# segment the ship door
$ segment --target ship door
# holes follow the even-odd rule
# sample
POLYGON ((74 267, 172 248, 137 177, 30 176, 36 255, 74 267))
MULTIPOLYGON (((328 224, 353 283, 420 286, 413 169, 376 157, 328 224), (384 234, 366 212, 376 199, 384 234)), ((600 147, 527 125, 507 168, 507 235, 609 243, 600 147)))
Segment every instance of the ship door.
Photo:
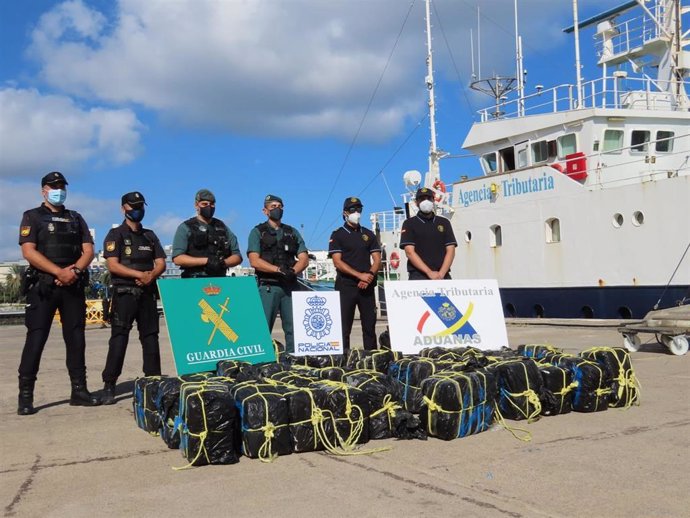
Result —
POLYGON ((499 150, 500 162, 501 167, 500 168, 501 172, 511 171, 515 169, 515 162, 514 147, 510 146, 512 147, 504 148, 499 150))
POLYGON ((516 169, 521 169, 529 167, 531 164, 529 153, 529 141, 525 141, 519 143, 514 146, 514 149, 516 169))

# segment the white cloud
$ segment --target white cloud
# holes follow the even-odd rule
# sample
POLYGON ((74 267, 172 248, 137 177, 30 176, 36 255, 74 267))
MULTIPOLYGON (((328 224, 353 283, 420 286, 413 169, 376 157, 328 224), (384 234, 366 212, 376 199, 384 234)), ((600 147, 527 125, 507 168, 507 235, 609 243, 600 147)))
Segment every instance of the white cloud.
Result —
MULTIPOLYGON (((351 0, 234 1, 162 0, 120 0, 110 18, 77 0, 67 1, 42 16, 32 34, 30 53, 39 64, 43 78, 54 87, 71 94, 113 103, 133 103, 159 112, 164 118, 186 125, 254 135, 353 137, 390 53, 410 3, 397 0, 355 1, 351 0)), ((422 2, 416 3, 362 130, 362 137, 385 139, 399 130, 406 118, 423 112, 424 35, 422 2)), ((512 73, 513 39, 512 3, 507 0, 479 1, 484 14, 482 57, 485 72, 512 73)), ((434 22, 437 53, 448 41, 466 83, 470 76, 469 30, 476 24, 473 2, 435 1, 442 23, 434 22)), ((553 47, 568 41, 556 20, 569 21, 569 2, 522 0, 520 6, 525 49, 553 47)), ((437 67, 451 75, 451 60, 437 57, 437 67)))
POLYGON ((34 89, 2 88, 0 94, 0 177, 18 177, 42 174, 54 169, 65 170, 79 166, 88 161, 92 162, 94 166, 128 163, 135 158, 140 148, 140 133, 143 129, 134 112, 128 109, 82 108, 68 97, 60 95, 42 95, 34 89))

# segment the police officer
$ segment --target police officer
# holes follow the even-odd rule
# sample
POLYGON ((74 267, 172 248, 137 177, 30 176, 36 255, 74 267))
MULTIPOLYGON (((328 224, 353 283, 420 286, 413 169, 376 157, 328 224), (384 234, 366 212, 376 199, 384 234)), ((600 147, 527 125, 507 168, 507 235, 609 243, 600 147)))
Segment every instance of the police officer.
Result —
POLYGON ((61 172, 51 172, 42 178, 41 184, 44 201, 41 206, 24 212, 20 226, 19 242, 23 257, 29 262, 24 289, 27 299, 25 318, 27 334, 18 371, 19 377, 18 415, 29 415, 36 412, 33 403, 34 387, 43 349, 48 338, 55 313, 59 308, 63 336, 66 346, 66 363, 71 382, 70 405, 85 406, 95 406, 100 404, 100 400, 88 391, 86 383, 85 344, 85 325, 86 307, 84 290, 88 283, 88 275, 86 271, 94 256, 93 243, 87 224, 80 214, 64 207, 68 183, 61 172))
POLYGON ((259 285, 260 296, 270 331, 272 330, 277 314, 280 313, 286 344, 286 352, 294 352, 294 340, 291 293, 300 289, 296 278, 308 265, 308 253, 303 238, 295 228, 282 223, 283 209, 283 202, 280 197, 270 194, 265 197, 263 212, 268 218, 266 222, 259 224, 251 230, 248 241, 248 255, 250 264, 255 270, 259 285))
POLYGON ((157 308, 157 299, 156 280, 165 270, 165 253, 158 238, 153 231, 142 227, 141 222, 145 214, 145 198, 140 192, 131 192, 122 196, 121 209, 125 219, 121 225, 110 230, 104 241, 104 256, 111 275, 113 290, 110 317, 112 327, 106 364, 102 374, 104 385, 102 403, 106 405, 115 404, 116 382, 122 371, 131 328, 136 319, 140 340, 143 350, 143 371, 145 376, 161 375, 161 366, 159 344, 159 318, 157 308))
POLYGON ((375 331, 376 315, 375 291, 377 274, 381 263, 381 248, 374 233, 360 224, 363 206, 361 200, 356 197, 350 197, 344 200, 342 216, 345 221, 343 225, 332 233, 329 242, 329 255, 332 259, 337 272, 335 288, 340 294, 340 299, 344 354, 348 353, 350 346, 350 335, 354 319, 355 307, 359 309, 363 335, 363 346, 365 350, 372 350, 377 348, 375 331))
POLYGON ((240 264, 242 260, 236 236, 221 220, 214 218, 216 199, 213 193, 206 189, 200 189, 195 196, 195 208, 197 215, 180 224, 173 239, 173 262, 182 268, 181 278, 198 277, 222 277, 226 276, 228 268, 240 264))
POLYGON ((449 271, 455 256, 455 250, 457 243, 449 220, 435 214, 434 191, 428 188, 424 187, 417 190, 415 200, 418 210, 416 215, 405 220, 402 227, 400 245, 405 251, 407 258, 407 268, 410 280, 431 280, 450 279, 449 271))

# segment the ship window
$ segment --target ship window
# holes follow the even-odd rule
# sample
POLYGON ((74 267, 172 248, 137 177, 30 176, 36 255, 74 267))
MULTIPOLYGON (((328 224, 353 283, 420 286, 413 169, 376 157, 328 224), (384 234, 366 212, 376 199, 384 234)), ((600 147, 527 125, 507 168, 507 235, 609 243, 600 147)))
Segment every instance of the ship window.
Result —
POLYGON ((469 230, 465 232, 464 237, 465 242, 469 243, 470 242, 472 238, 472 234, 469 230))
POLYGON ((497 157, 495 152, 491 152, 482 156, 482 163, 486 173, 495 173, 497 170, 497 157))
POLYGON ((638 226, 644 224, 644 213, 640 211, 635 211, 633 214, 633 225, 638 226))
POLYGON ((515 161, 514 148, 510 147, 499 150, 499 153, 501 157, 502 166, 501 171, 511 171, 515 169, 515 161))
POLYGON ((517 154, 518 164, 518 168, 523 168, 528 166, 528 161, 527 150, 526 148, 524 149, 520 149, 517 154))
POLYGON ((650 139, 650 131, 644 130, 633 130, 631 136, 631 151, 636 152, 647 152, 648 148, 648 143, 650 139))
POLYGON ((546 141, 540 141, 538 142, 532 143, 532 159, 533 163, 537 163, 544 162, 548 160, 548 146, 546 141))
POLYGON ((612 224, 615 228, 619 228, 623 225, 624 221, 624 218, 622 214, 618 213, 616 213, 615 215, 614 213, 612 220, 612 224))
POLYGON ((624 139, 624 133, 622 130, 614 129, 607 129, 604 131, 603 146, 602 152, 616 153, 620 153, 623 147, 624 139))
POLYGON ((493 248, 502 246, 502 229, 500 225, 492 225, 490 228, 491 232, 490 233, 490 246, 493 248))
POLYGON ((569 134, 563 135, 557 138, 558 156, 560 158, 565 158, 566 156, 577 152, 576 136, 573 132, 569 134))
POLYGON ((549 159, 553 159, 557 157, 558 153, 557 152, 557 145, 556 140, 552 140, 547 142, 548 153, 548 157, 549 159))
POLYGON ((560 222, 559 218, 551 218, 545 221, 545 237, 547 243, 557 243, 561 241, 560 222))
POLYGON ((673 143, 674 131, 657 131, 656 136, 656 148, 655 148, 657 152, 669 152, 673 151, 673 143))

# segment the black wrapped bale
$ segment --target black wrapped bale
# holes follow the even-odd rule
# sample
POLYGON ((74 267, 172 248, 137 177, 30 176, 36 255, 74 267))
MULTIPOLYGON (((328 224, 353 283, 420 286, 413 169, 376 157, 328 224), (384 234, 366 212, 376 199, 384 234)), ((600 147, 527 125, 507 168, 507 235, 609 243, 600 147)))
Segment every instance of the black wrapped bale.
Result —
POLYGON ((402 412, 409 413, 403 409, 398 391, 398 386, 386 375, 371 370, 362 370, 349 373, 346 377, 346 383, 363 391, 367 396, 370 408, 369 429, 369 440, 374 440, 390 438, 395 436, 396 426, 399 420, 398 415, 402 412))
POLYGON ((347 356, 345 360, 345 367, 351 370, 358 369, 357 364, 375 351, 360 349, 350 349, 347 356))
POLYGON ((379 336, 379 345, 380 349, 387 350, 392 350, 391 345, 390 334, 388 329, 385 329, 379 336))
POLYGON ((577 384, 574 390, 572 400, 572 409, 577 412, 590 412, 603 411, 607 409, 612 392, 611 388, 612 380, 607 370, 595 362, 569 355, 564 354, 560 355, 546 355, 549 362, 568 369, 571 373, 573 383, 577 384))
POLYGON ((180 394, 181 441, 180 448, 191 466, 199 466, 211 464, 233 464, 239 462, 240 448, 239 422, 234 399, 231 394, 229 383, 206 382, 197 384, 187 383, 182 386, 180 394))
POLYGON ((609 403, 609 407, 629 407, 635 404, 639 404, 639 383, 634 372, 630 356, 627 350, 623 348, 611 347, 596 347, 581 352, 580 356, 588 360, 594 361, 605 369, 612 382, 609 403))
POLYGON ((399 359, 402 358, 402 353, 386 350, 374 350, 355 363, 355 369, 359 370, 364 369, 373 370, 382 373, 387 374, 390 363, 399 359))
POLYGON ((269 462, 279 455, 286 455, 292 453, 292 443, 289 426, 288 407, 285 394, 289 389, 274 385, 251 382, 245 382, 236 385, 231 389, 240 417, 240 427, 242 435, 242 450, 245 455, 251 458, 258 458, 265 462, 269 462))
POLYGON ((326 407, 326 391, 315 387, 304 388, 293 389, 284 394, 288 404, 289 424, 293 452, 297 453, 324 450, 326 444, 335 444, 334 429, 332 421, 326 426, 322 409, 326 407))
POLYGON ((156 406, 160 419, 160 436, 169 448, 174 449, 179 448, 180 441, 179 430, 180 423, 179 419, 179 404, 180 388, 183 383, 196 382, 201 382, 209 378, 212 373, 198 373, 185 375, 175 378, 166 378, 161 381, 156 402, 156 406))
POLYGON ((329 450, 336 448, 350 450, 357 444, 363 444, 369 441, 369 421, 370 409, 367 395, 361 390, 350 386, 345 383, 330 381, 320 381, 311 386, 313 390, 323 390, 325 394, 325 402, 322 411, 324 415, 324 427, 326 431, 325 436, 330 436, 330 422, 334 423, 334 429, 336 442, 330 445, 329 450))
POLYGON ((532 358, 536 360, 542 359, 549 354, 562 354, 561 350, 549 344, 520 344, 517 349, 517 354, 523 356, 532 358))
POLYGON ((495 373, 498 390, 497 402, 500 413, 503 418, 514 420, 521 420, 525 419, 529 422, 538 419, 541 412, 541 396, 543 392, 543 385, 542 376, 535 361, 530 358, 522 358, 517 360, 506 360, 488 366, 487 369, 495 373))
POLYGON ((450 361, 461 361, 463 358, 463 353, 467 350, 463 348, 449 348, 436 346, 434 347, 430 347, 424 348, 419 352, 419 356, 434 359, 450 361))
POLYGON ((168 377, 158 376, 148 376, 137 378, 134 383, 133 396, 133 410, 137 426, 151 434, 156 435, 160 434, 160 416, 156 405, 161 382, 168 377))
POLYGON ((445 440, 450 440, 482 432, 488 429, 493 422, 496 387, 496 381, 493 373, 487 369, 474 372, 433 375, 425 380, 422 385, 424 404, 420 417, 425 430, 429 435, 445 440))
POLYGON ((327 367, 318 369, 318 375, 320 379, 324 380, 328 380, 340 382, 344 381, 345 376, 349 371, 348 369, 341 367, 327 367))
POLYGON ((275 373, 270 376, 270 380, 297 387, 307 387, 320 378, 310 375, 301 371, 289 370, 291 371, 283 371, 275 373))
POLYGON ((222 360, 217 363, 217 369, 216 371, 218 376, 235 379, 239 373, 242 368, 251 365, 247 362, 236 360, 222 360))
POLYGON ((441 370, 437 362, 429 358, 409 357, 405 357, 391 363, 389 367, 389 376, 399 384, 399 391, 402 403, 405 409, 412 413, 419 413, 423 405, 421 386, 423 380, 434 374, 437 370, 441 370))
POLYGON ((542 415, 556 415, 568 413, 572 410, 572 402, 573 392, 576 387, 572 380, 572 373, 566 368, 553 365, 539 365, 539 370, 541 374, 544 387, 541 400, 542 410, 542 415))

